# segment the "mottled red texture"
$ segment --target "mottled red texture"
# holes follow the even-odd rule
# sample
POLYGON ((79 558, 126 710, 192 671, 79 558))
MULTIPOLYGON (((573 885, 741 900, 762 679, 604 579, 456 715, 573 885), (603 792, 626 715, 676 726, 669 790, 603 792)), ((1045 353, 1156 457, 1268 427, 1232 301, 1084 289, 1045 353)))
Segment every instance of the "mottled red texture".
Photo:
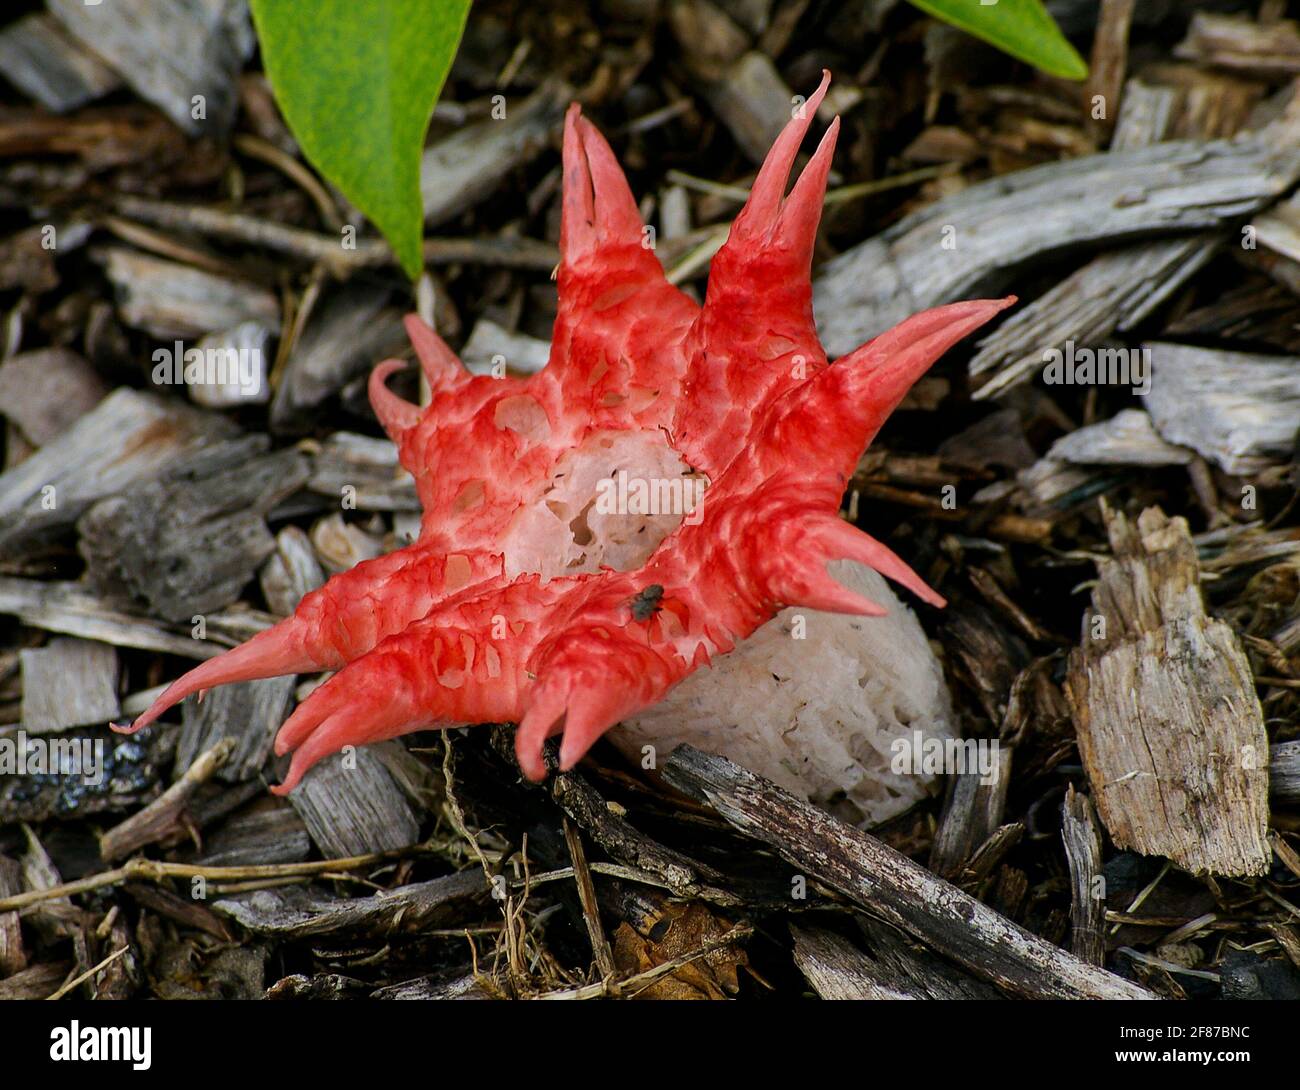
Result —
POLYGON ((218 684, 284 674, 336 670, 285 722, 276 740, 276 753, 294 753, 281 793, 291 790, 314 763, 348 744, 370 743, 422 728, 474 722, 519 722, 515 748, 523 771, 533 780, 544 777, 543 742, 561 732, 560 762, 568 769, 617 721, 659 701, 682 677, 732 648, 787 604, 871 616, 884 611, 827 576, 825 562, 842 557, 866 563, 935 605, 941 600, 890 550, 837 517, 842 492, 863 451, 912 383, 946 350, 1014 300, 972 301, 925 311, 829 365, 814 328, 810 279, 812 251, 839 122, 834 120, 788 198, 784 190, 800 144, 826 90, 828 76, 777 140, 712 267, 703 308, 668 283, 653 251, 645 246, 638 208, 610 147, 574 105, 566 119, 559 301, 549 365, 529 379, 470 376, 440 337, 413 316, 406 324, 433 394, 423 411, 391 394, 384 381, 404 364, 393 359, 377 366, 370 381, 371 402, 417 485, 425 516, 417 543, 336 576, 304 599, 293 616, 177 680, 133 726, 144 726, 186 696, 218 684), (536 575, 506 576, 501 543, 517 513, 546 493, 560 458, 594 433, 630 430, 656 433, 709 481, 701 517, 678 525, 640 569, 541 579, 536 575), (633 598, 656 583, 664 588, 659 610, 632 611, 633 598))

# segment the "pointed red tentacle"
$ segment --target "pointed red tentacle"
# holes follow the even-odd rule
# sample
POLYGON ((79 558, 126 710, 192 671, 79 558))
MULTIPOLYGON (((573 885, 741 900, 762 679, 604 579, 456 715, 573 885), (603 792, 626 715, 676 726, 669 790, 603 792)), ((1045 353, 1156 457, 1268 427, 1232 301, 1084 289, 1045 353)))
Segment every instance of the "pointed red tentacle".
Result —
POLYGON ((368 744, 422 729, 519 718, 516 685, 517 663, 498 659, 494 668, 487 667, 487 642, 482 633, 417 624, 385 640, 358 661, 349 664, 311 693, 282 726, 275 741, 276 754, 294 753, 285 781, 273 790, 282 795, 290 793, 313 764, 348 745, 368 744))
POLYGON ((344 667, 309 696, 284 723, 276 739, 276 754, 295 753, 291 768, 280 793, 290 792, 311 765, 347 744, 363 744, 416 730, 472 723, 518 721, 524 710, 522 694, 527 683, 523 663, 542 632, 541 618, 551 615, 578 583, 573 579, 556 579, 543 586, 535 577, 524 577, 510 584, 477 590, 471 588, 432 609, 423 618, 384 638, 369 653, 344 667))
POLYGON ((946 606, 946 600, 934 591, 896 554, 882 543, 835 515, 820 515, 810 519, 811 536, 817 541, 821 555, 827 560, 848 559, 867 565, 889 579, 905 587, 924 601, 939 608, 946 606))
POLYGON ((368 381, 368 393, 372 407, 385 431, 395 444, 400 444, 402 434, 419 423, 420 413, 418 407, 396 396, 386 385, 387 377, 404 369, 407 364, 397 359, 391 359, 380 363, 373 370, 368 381))
POLYGON ((821 82, 816 90, 803 104, 783 129, 767 155, 751 190, 745 206, 735 219, 729 239, 746 246, 760 245, 776 226, 791 170, 805 136, 829 86, 831 73, 824 70, 821 82))
POLYGON ((841 123, 837 116, 825 132, 814 155, 801 174, 780 212, 773 238, 774 245, 789 256, 788 261, 794 266, 804 270, 805 277, 810 274, 812 258, 833 156, 841 123))
POLYGON ((417 544, 360 564, 331 578, 324 586, 306 595, 294 614, 238 646, 195 667, 167 688, 130 727, 114 727, 121 733, 132 733, 147 725, 188 696, 214 686, 278 676, 336 669, 364 655, 381 641, 427 615, 436 604, 451 599, 466 587, 483 586, 500 577, 500 557, 489 554, 470 554, 451 558, 417 544))
POLYGON ((154 722, 164 713, 190 695, 225 684, 313 671, 327 667, 318 664, 320 658, 313 646, 316 634, 311 626, 292 616, 253 637, 244 643, 200 664, 167 687, 131 725, 112 725, 117 733, 131 734, 154 722))
POLYGON ((548 366, 536 379, 536 388, 554 388, 556 401, 570 414, 582 414, 591 428, 640 426, 653 428, 667 423, 686 364, 680 343, 700 309, 693 300, 668 282, 620 165, 605 139, 580 113, 576 103, 566 115, 560 252, 561 260, 557 272, 558 305, 548 366))
POLYGON ((404 319, 404 325, 431 390, 447 389, 472 377, 455 353, 437 333, 416 314, 409 314, 404 319))
POLYGON ((737 216, 727 240, 711 264, 705 303, 689 339, 693 354, 685 385, 690 394, 676 409, 673 436, 694 464, 718 471, 745 450, 748 427, 769 404, 827 366, 814 321, 810 272, 823 198, 839 128, 838 121, 831 124, 788 198, 783 194, 800 146, 828 87, 829 75, 825 74, 821 85, 786 126, 768 155, 742 212, 737 216))

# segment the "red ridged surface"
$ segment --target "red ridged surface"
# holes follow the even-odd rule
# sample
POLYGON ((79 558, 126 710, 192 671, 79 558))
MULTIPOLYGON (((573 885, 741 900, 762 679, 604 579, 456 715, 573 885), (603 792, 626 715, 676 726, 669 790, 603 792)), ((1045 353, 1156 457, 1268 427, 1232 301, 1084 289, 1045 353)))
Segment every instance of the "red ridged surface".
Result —
POLYGON ((670 285, 644 239, 637 207, 611 149, 574 105, 566 116, 559 304, 548 367, 528 379, 471 377, 445 343, 414 316, 406 324, 433 395, 423 411, 394 396, 384 382, 402 363, 381 363, 370 378, 371 403, 417 483, 424 514, 419 542, 337 576, 305 599, 291 618, 181 677, 129 729, 140 728, 193 692, 220 684, 290 673, 337 670, 281 727, 275 750, 294 755, 280 794, 293 789, 313 763, 340 749, 430 727, 482 722, 518 721, 516 753, 527 776, 542 779, 545 738, 562 732, 561 765, 571 768, 609 726, 659 701, 671 687, 714 655, 726 653, 787 604, 870 616, 884 611, 830 579, 824 564, 839 557, 865 562, 933 604, 943 603, 894 553, 837 517, 842 490, 868 443, 914 381, 945 351, 1015 299, 964 302, 924 312, 829 365, 813 325, 809 265, 839 121, 832 124, 788 197, 784 196, 790 170, 829 81, 828 76, 775 143, 724 246, 713 260, 704 308, 670 285), (517 513, 546 493, 560 459, 594 433, 627 430, 663 435, 688 464, 710 480, 701 513, 677 526, 640 570, 561 577, 506 576, 502 543, 517 513), (632 601, 655 584, 663 588, 658 610, 638 619, 632 601))

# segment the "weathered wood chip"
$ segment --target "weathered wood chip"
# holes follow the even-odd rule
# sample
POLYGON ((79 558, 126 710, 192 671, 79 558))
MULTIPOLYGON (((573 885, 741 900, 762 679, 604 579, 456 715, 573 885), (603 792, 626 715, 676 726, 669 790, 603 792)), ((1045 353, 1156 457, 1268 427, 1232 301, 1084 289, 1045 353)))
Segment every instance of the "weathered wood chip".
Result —
POLYGON ((58 991, 73 966, 71 962, 60 961, 40 963, 18 972, 0 981, 0 1001, 46 999, 58 991))
POLYGON ((1015 312, 983 341, 968 367, 972 376, 994 371, 971 396, 979 400, 994 397, 1044 370, 1048 350, 1063 351, 1068 344, 1095 349, 1116 331, 1125 331, 1137 325, 1208 262, 1220 246, 1218 239, 1196 236, 1131 245, 1098 256, 1041 296, 1015 312))
POLYGON ((1275 800, 1282 803, 1293 803, 1300 802, 1300 740, 1277 744, 1271 748, 1270 768, 1271 792, 1275 800))
POLYGON ((271 413, 273 431, 296 433, 311 430, 316 423, 312 411, 341 389, 350 380, 369 371, 381 359, 404 352, 408 345, 399 308, 388 304, 392 293, 385 287, 361 283, 349 285, 322 302, 313 310, 301 337, 293 347, 273 399, 271 413))
POLYGON ((125 587, 132 595, 148 603, 151 614, 176 623, 192 623, 196 617, 232 604, 275 546, 264 518, 279 501, 307 483, 307 462, 292 449, 267 453, 267 437, 255 435, 216 444, 171 466, 156 480, 95 504, 79 521, 80 545, 92 583, 104 591, 125 587))
POLYGON ((1151 390, 1144 401, 1158 432, 1168 442, 1191 448, 1231 474, 1251 474, 1294 453, 1300 428, 1300 359, 1217 350, 1155 341, 1144 346, 1151 354, 1151 390))
POLYGON ((1236 71, 1267 77, 1285 78, 1300 73, 1300 26, 1294 20, 1280 19, 1267 23, 1257 22, 1247 17, 1195 11, 1186 37, 1174 50, 1176 56, 1236 71))
POLYGON ((13 22, 0 31, 0 71, 16 87, 54 113, 65 113, 111 92, 123 81, 93 52, 71 37, 52 16, 44 12, 36 12, 13 22))
POLYGON ((206 866, 245 866, 300 862, 307 858, 311 849, 311 842, 305 826, 295 810, 281 800, 266 800, 246 812, 231 818, 205 841, 205 852, 195 861, 206 866))
POLYGON ((771 59, 763 53, 750 50, 725 70, 721 77, 705 86, 704 93, 714 111, 731 133, 740 149, 755 163, 761 164, 790 117, 794 104, 794 94, 781 77, 771 59))
MULTIPOLYGON (((982 745, 989 746, 990 770, 988 774, 977 771, 967 771, 949 777, 949 787, 944 809, 931 851, 928 867, 940 876, 957 882, 975 854, 1001 825, 1011 777, 1012 748, 999 745, 991 746, 985 739, 982 745)), ((981 744, 981 740, 967 739, 963 744, 969 747, 981 744)))
POLYGON ((869 920, 862 923, 872 951, 864 951, 842 936, 826 929, 792 925, 795 963, 817 994, 824 999, 915 1000, 936 999, 995 999, 1000 997, 996 990, 964 974, 939 958, 908 942, 905 936, 884 924, 869 920))
POLYGON ((33 733, 60 731, 70 727, 106 723, 121 713, 117 690, 119 667, 116 649, 104 643, 70 638, 57 638, 43 647, 20 650, 23 689, 22 720, 24 729, 33 733))
POLYGON ((239 0, 112 0, 107 4, 88 4, 83 0, 49 0, 49 10, 75 38, 106 61, 142 97, 155 105, 190 136, 221 135, 232 125, 238 105, 238 75, 256 45, 246 3, 239 0))
POLYGON ((12 614, 32 627, 122 646, 163 652, 200 660, 214 656, 271 626, 277 618, 256 610, 234 609, 209 615, 205 637, 182 635, 143 615, 139 608, 123 598, 95 594, 79 583, 51 582, 0 576, 0 614, 12 614))
POLYGON ((226 420, 154 395, 123 387, 113 392, 68 430, 19 465, 0 476, 0 558, 15 558, 71 526, 94 501, 130 488, 154 477, 186 454, 233 433, 235 427, 226 420))
MULTIPOLYGON (((27 967, 27 957, 23 942, 20 919, 17 911, 0 913, 0 978, 11 976, 27 967)), ((23 892, 22 871, 18 861, 0 854, 0 899, 23 892)))
POLYGON ((484 1000, 494 998, 483 986, 481 977, 472 973, 450 977, 446 974, 424 977, 376 989, 370 994, 370 998, 378 1000, 484 1000))
POLYGON ((1090 964, 1030 933, 871 836, 842 822, 729 761, 682 745, 666 760, 662 773, 671 785, 710 805, 739 831, 771 845, 791 864, 813 879, 839 892, 875 916, 911 934, 938 953, 954 959, 974 975, 1014 995, 1026 998, 1104 998, 1149 999, 1155 997, 1139 986, 1090 964))
POLYGON ((123 246, 92 247, 90 254, 103 262, 106 274, 115 288, 119 314, 126 325, 143 330, 160 339, 196 337, 233 328, 245 322, 254 322, 275 333, 280 329, 280 306, 275 294, 263 287, 122 247, 123 246))
POLYGON ((504 116, 495 116, 472 124, 427 146, 422 156, 421 190, 425 222, 430 227, 442 224, 496 193, 501 180, 511 171, 531 161, 550 144, 553 135, 562 123, 564 112, 575 91, 560 79, 548 80, 522 103, 504 103, 504 116))
POLYGON ((1117 847, 1166 857, 1190 872, 1230 875, 1262 874, 1268 872, 1268 740, 1248 661, 1232 628, 1204 613, 1196 553, 1185 519, 1168 517, 1158 508, 1148 508, 1134 524, 1102 503, 1114 557, 1099 564, 1099 580, 1083 624, 1081 644, 1071 652, 1066 689, 1076 726, 1080 751, 1101 818, 1117 847))
POLYGON ((199 341, 192 349, 197 359, 205 361, 200 382, 186 380, 186 392, 195 403, 207 408, 220 409, 267 403, 271 397, 267 344, 273 331, 258 321, 246 321, 230 329, 213 333, 199 341))
POLYGON ((398 786, 373 746, 363 746, 326 758, 312 768, 288 798, 305 823, 313 841, 326 858, 337 858, 398 849, 414 844, 419 838, 419 821, 411 802, 398 786))
POLYGON ((265 598, 272 611, 282 617, 291 614, 305 595, 323 585, 325 576, 316 557, 307 534, 298 526, 290 525, 283 528, 276 536, 276 550, 267 560, 259 574, 260 584, 265 598))
POLYGON ((1070 873, 1071 893, 1072 950, 1083 960, 1096 965, 1104 965, 1105 951, 1104 925, 1106 904, 1102 873, 1102 844, 1093 806, 1088 796, 1077 792, 1070 785, 1062 806, 1062 835, 1070 873))
POLYGON ((202 753, 224 739, 230 739, 236 747, 215 778, 228 783, 243 782, 257 777, 270 757, 274 735, 288 714, 296 681, 295 675, 218 686, 206 694, 202 702, 188 698, 182 705, 182 728, 177 746, 177 773, 182 773, 202 753))
POLYGON ((0 412, 19 428, 33 445, 39 447, 59 436, 102 401, 109 389, 90 364, 75 352, 58 347, 35 350, 14 355, 0 363, 0 412))
POLYGON ((1300 146, 1281 131, 1264 130, 1250 139, 1227 141, 1170 141, 1122 152, 1085 156, 1020 171, 979 183, 916 211, 878 235, 823 265, 813 287, 821 339, 831 356, 845 353, 924 308, 998 289, 1012 269, 1033 258, 1077 246, 1134 237, 1215 229, 1256 210, 1300 180, 1300 146))
POLYGON ((1122 104, 1110 145, 1111 152, 1149 145, 1170 138, 1178 93, 1175 88, 1148 84, 1136 78, 1127 81, 1124 87, 1122 104))
POLYGON ((543 339, 509 331, 489 319, 480 319, 475 325, 461 352, 461 357, 467 368, 475 374, 499 374, 502 370, 529 373, 540 371, 549 362, 550 342, 543 339))
POLYGON ((341 898, 299 886, 276 890, 261 890, 242 898, 215 901, 213 910, 230 917, 254 933, 294 940, 336 934, 383 937, 418 933, 424 930, 449 926, 471 918, 490 903, 490 888, 481 870, 476 868, 360 898, 341 898))
POLYGON ((326 438, 312 457, 311 475, 308 486, 312 491, 349 505, 349 509, 391 511, 417 511, 421 509, 413 477, 399 464, 396 446, 389 440, 337 430, 326 438))
POLYGON ((1148 414, 1136 409, 1124 409, 1107 420, 1077 429, 1057 440, 1049 450, 1047 457, 1056 461, 1079 465, 1134 465, 1155 466, 1188 465, 1194 458, 1192 451, 1169 444, 1159 436, 1148 414))

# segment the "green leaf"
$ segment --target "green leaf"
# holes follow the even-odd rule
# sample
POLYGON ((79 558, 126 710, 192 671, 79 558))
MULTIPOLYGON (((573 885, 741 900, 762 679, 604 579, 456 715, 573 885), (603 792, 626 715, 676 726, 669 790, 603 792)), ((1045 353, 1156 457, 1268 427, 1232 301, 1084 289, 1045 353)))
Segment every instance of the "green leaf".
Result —
POLYGON ((1080 81, 1088 76, 1088 66, 1063 34, 1040 0, 1000 0, 983 4, 978 0, 909 0, 912 4, 929 14, 945 21, 1050 74, 1080 81))
POLYGON ((422 212, 419 175, 425 132, 460 41, 470 0, 312 0, 251 0, 264 67, 287 123, 310 162, 385 234, 404 269, 414 280, 422 270, 422 212))

